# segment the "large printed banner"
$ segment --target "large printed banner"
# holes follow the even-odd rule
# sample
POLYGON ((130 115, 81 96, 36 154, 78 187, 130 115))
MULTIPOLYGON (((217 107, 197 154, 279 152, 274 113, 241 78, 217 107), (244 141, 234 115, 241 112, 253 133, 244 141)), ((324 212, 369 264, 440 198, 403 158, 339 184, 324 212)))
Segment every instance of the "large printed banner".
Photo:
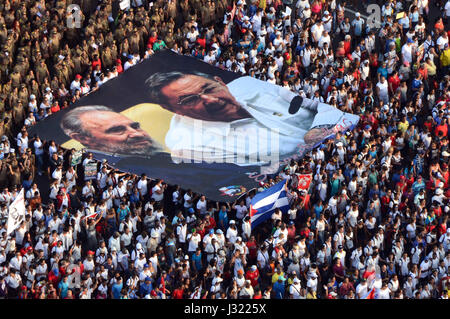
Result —
POLYGON ((281 165, 303 156, 306 151, 339 131, 350 129, 360 120, 358 116, 342 112, 329 105, 301 97, 282 87, 252 78, 225 71, 193 58, 179 55, 167 50, 157 53, 149 59, 102 85, 100 89, 79 100, 74 106, 56 113, 32 128, 32 132, 47 140, 54 140, 65 148, 86 149, 92 152, 97 159, 107 159, 109 163, 119 169, 140 174, 145 172, 149 177, 158 178, 205 195, 210 199, 222 201, 231 201, 265 180, 268 174, 275 174, 281 165))

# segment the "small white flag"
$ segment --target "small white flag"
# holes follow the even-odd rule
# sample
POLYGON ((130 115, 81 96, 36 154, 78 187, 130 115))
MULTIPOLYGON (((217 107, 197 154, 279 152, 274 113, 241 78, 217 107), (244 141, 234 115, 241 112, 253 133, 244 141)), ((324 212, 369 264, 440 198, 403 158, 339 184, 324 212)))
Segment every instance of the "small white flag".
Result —
POLYGON ((9 207, 9 210, 7 226, 7 235, 11 234, 15 229, 17 229, 25 218, 25 211, 24 190, 22 187, 22 189, 16 198, 11 204, 9 207))

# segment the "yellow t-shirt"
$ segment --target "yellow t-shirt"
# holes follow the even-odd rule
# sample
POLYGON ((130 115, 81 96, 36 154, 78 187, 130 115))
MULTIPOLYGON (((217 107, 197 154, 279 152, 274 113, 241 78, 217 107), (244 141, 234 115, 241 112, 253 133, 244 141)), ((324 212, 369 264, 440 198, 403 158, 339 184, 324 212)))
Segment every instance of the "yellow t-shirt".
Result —
POLYGON ((399 130, 404 133, 408 129, 409 125, 408 121, 404 121, 406 122, 400 122, 398 125, 398 130, 399 130))
POLYGON ((278 274, 277 272, 273 274, 272 277, 272 284, 278 281, 278 278, 281 277, 279 276, 284 277, 284 272, 283 272, 280 274, 278 274))

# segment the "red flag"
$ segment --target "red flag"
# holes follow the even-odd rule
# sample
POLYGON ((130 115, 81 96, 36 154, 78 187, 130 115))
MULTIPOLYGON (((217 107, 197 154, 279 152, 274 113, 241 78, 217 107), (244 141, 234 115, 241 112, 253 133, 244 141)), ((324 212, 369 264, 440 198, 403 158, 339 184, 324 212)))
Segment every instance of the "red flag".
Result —
POLYGON ((164 295, 166 293, 165 284, 164 276, 162 276, 161 279, 161 284, 162 288, 161 289, 164 295))
POLYGON ((296 174, 297 176, 297 189, 300 190, 304 190, 309 191, 310 186, 312 181, 312 174, 296 174))

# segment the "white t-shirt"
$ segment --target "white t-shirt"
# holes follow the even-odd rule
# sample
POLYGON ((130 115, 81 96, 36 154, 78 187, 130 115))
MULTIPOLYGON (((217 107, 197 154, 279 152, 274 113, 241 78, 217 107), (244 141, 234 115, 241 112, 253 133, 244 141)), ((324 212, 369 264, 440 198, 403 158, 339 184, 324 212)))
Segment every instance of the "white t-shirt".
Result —
POLYGON ((155 185, 152 189, 152 195, 151 197, 157 202, 163 200, 164 196, 164 193, 160 194, 159 194, 156 192, 161 190, 161 187, 159 185, 155 185))
POLYGON ((311 29, 311 34, 314 35, 314 38, 317 39, 318 42, 320 38, 321 37, 324 30, 324 29, 323 25, 314 24, 311 29))
POLYGON ((379 95, 381 96, 379 97, 388 97, 388 83, 385 79, 384 83, 379 82, 377 83, 377 87, 378 87, 380 91, 379 95))
POLYGON ((198 244, 201 240, 201 238, 200 234, 196 233, 195 235, 190 236, 189 240, 189 244, 188 251, 191 252, 195 252, 198 247, 198 244))
POLYGON ((147 182, 146 178, 145 180, 140 179, 142 180, 139 180, 138 185, 137 183, 137 187, 143 197, 144 196, 146 195, 148 191, 147 188, 147 182))
POLYGON ((244 204, 243 206, 237 205, 239 206, 235 206, 236 212, 236 218, 239 219, 243 219, 248 212, 248 210, 246 206, 244 204))
POLYGON ((402 55, 404 59, 410 63, 412 63, 412 46, 409 46, 408 44, 404 44, 402 48, 402 55))
POLYGON ((187 202, 191 200, 191 195, 190 197, 188 193, 187 192, 184 196, 184 206, 185 208, 189 208, 192 207, 192 203, 189 203, 187 202))
POLYGON ((200 212, 201 214, 205 214, 206 212, 206 200, 204 201, 199 200, 197 203, 196 207, 200 212))

